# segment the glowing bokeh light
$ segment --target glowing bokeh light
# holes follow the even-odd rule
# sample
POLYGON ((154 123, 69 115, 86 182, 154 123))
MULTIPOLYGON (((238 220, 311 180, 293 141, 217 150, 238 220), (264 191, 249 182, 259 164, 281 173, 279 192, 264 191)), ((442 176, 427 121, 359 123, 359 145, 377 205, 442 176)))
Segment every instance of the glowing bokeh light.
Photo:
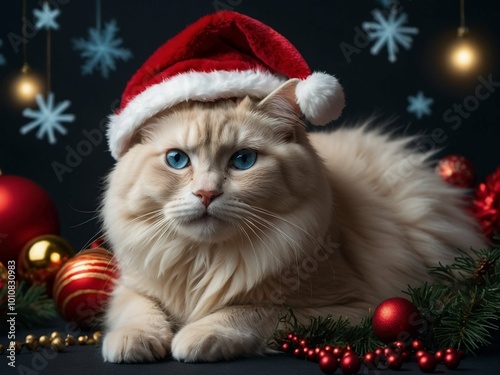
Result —
POLYGON ((451 61, 454 67, 459 70, 468 70, 474 66, 476 62, 476 54, 474 50, 470 45, 462 43, 455 48, 452 53, 451 57, 451 61))

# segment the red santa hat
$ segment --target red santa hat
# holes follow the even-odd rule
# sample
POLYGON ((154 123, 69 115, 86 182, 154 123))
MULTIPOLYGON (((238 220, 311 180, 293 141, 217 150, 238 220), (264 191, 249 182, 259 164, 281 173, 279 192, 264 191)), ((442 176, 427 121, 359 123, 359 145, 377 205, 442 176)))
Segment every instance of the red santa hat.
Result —
POLYGON ((110 151, 115 159, 120 158, 127 150, 134 134, 148 119, 164 110, 186 101, 215 101, 220 99, 249 96, 257 98, 264 98, 288 79, 295 78, 300 80, 296 87, 296 98, 298 106, 306 119, 315 125, 323 125, 339 117, 344 106, 344 97, 342 88, 334 76, 320 72, 312 72, 302 56, 288 40, 268 26, 247 16, 232 11, 222 11, 201 18, 161 46, 142 66, 129 81, 123 94, 120 107, 116 113, 110 116, 108 135, 110 151))

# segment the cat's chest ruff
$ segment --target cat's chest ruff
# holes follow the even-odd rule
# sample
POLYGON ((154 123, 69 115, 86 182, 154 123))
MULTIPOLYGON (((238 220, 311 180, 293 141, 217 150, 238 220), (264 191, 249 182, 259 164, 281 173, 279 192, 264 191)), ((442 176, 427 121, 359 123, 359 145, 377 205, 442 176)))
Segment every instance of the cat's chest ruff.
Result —
POLYGON ((227 243, 226 246, 191 246, 183 250, 182 256, 170 259, 167 251, 150 265, 148 272, 137 272, 126 282, 133 285, 134 289, 155 299, 163 306, 165 310, 181 322, 189 322, 209 313, 238 299, 256 284, 260 278, 258 269, 251 270, 242 253, 246 249, 239 249, 233 243, 229 249, 227 243))

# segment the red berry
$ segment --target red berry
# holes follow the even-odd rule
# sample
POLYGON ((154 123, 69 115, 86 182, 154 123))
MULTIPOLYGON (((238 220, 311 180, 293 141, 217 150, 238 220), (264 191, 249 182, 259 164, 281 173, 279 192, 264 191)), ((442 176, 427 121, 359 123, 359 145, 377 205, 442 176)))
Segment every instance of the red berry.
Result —
POLYGON ((322 349, 320 346, 317 346, 314 350, 316 355, 320 354, 319 353, 322 349))
POLYGON ((455 353, 458 351, 455 348, 451 347, 447 348, 446 347, 445 352, 446 354, 451 353, 455 353))
POLYGON ((419 350, 415 353, 415 357, 418 361, 419 358, 427 353, 425 350, 419 350))
POLYGON ((402 357, 396 354, 390 354, 387 358, 386 363, 389 368, 393 370, 398 370, 401 368, 403 361, 402 357))
POLYGON ((293 343, 298 344, 300 340, 300 339, 296 334, 294 337, 293 335, 292 341, 293 343))
POLYGON ((323 349, 321 350, 317 353, 317 357, 320 358, 321 358, 325 355, 328 354, 332 354, 330 353, 329 353, 323 349))
POLYGON ((428 353, 422 355, 417 361, 419 367, 422 372, 428 373, 432 372, 436 369, 437 363, 438 362, 432 354, 428 353))
POLYGON ((343 357, 351 355, 357 355, 353 350, 349 349, 350 350, 346 350, 343 354, 343 357))
POLYGON ((308 344, 307 340, 303 339, 301 341, 300 339, 299 345, 302 347, 306 347, 308 344))
POLYGON ((406 348, 406 346, 404 342, 400 341, 397 341, 393 343, 393 345, 401 354, 406 348))
POLYGON ((342 357, 343 351, 343 349, 337 346, 333 348, 332 353, 335 356, 339 358, 342 357))
POLYGON ((347 355, 342 358, 340 362, 340 367, 343 373, 347 375, 349 375, 354 374, 358 372, 361 366, 361 362, 359 358, 355 355, 347 355))
POLYGON ((319 359, 319 366, 322 372, 326 374, 331 374, 335 372, 338 366, 338 362, 336 357, 329 353, 327 353, 319 359))
POLYGON ((291 346, 288 342, 286 342, 281 345, 281 349, 282 351, 287 353, 291 351, 292 347, 291 346))
POLYGON ((308 347, 304 347, 300 349, 302 350, 304 356, 307 356, 308 354, 309 349, 308 347))
POLYGON ((332 353, 333 349, 333 348, 331 345, 327 345, 323 348, 326 352, 331 353, 332 353))
POLYGON ((440 350, 438 350, 434 355, 435 358, 438 363, 441 363, 443 361, 444 357, 444 352, 440 350))
POLYGON ((417 340, 413 340, 411 344, 412 348, 416 351, 420 350, 424 350, 425 348, 425 347, 424 343, 420 340, 416 339, 417 340))
POLYGON ((460 363, 460 357, 458 353, 454 352, 449 352, 444 355, 443 362, 448 369, 454 369, 458 367, 460 363))
POLYGON ((380 348, 376 348, 374 352, 375 355, 380 358, 381 357, 383 357, 384 353, 384 349, 379 347, 380 348))
POLYGON ((309 349, 307 352, 307 359, 311 361, 316 361, 316 354, 314 349, 309 349))
POLYGON ((387 357, 392 354, 395 354, 393 350, 391 348, 387 347, 383 349, 385 350, 384 351, 383 353, 385 357, 387 357))
POLYGON ((364 355, 363 360, 364 365, 369 368, 369 369, 374 368, 377 366, 379 359, 379 358, 376 354, 372 352, 369 352, 364 355))
POLYGON ((294 336, 294 334, 293 333, 289 333, 287 336, 288 341, 289 340, 292 340, 294 336))
POLYGON ((296 358, 303 358, 303 353, 302 349, 298 348, 294 349, 293 353, 296 358))

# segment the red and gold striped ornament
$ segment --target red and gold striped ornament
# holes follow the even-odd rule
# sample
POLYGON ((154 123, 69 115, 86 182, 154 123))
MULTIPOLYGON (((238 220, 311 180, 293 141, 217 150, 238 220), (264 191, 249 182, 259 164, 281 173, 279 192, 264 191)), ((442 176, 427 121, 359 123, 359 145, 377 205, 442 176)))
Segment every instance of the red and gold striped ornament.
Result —
POLYGON ((67 321, 76 323, 82 329, 88 329, 97 327, 118 275, 115 261, 111 252, 102 248, 92 248, 80 252, 75 256, 66 262, 57 274, 54 283, 53 296, 57 309, 62 317, 67 321))

